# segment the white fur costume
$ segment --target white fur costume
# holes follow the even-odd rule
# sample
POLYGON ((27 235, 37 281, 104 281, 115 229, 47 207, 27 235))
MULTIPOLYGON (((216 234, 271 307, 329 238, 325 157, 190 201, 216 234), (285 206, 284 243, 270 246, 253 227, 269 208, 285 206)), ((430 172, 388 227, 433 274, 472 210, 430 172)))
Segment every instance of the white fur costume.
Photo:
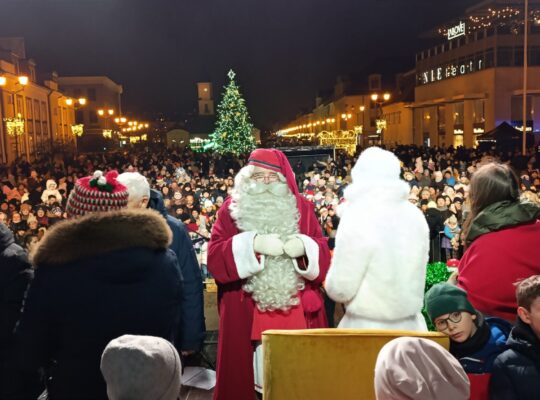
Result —
POLYGON ((345 203, 338 209, 341 219, 336 238, 336 245, 331 267, 325 284, 328 295, 337 302, 345 304, 347 312, 338 327, 347 328, 403 329, 425 331, 426 325, 421 313, 423 303, 426 267, 429 254, 429 231, 427 223, 420 210, 408 201, 409 185, 399 178, 400 170, 399 160, 392 153, 373 147, 364 151, 352 171, 353 182, 345 191, 345 203))

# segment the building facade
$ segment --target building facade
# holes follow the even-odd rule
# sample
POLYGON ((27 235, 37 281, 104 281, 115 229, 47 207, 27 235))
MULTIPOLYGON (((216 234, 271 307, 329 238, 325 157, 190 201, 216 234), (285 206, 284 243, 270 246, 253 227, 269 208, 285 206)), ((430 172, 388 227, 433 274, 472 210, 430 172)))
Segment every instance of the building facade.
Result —
POLYGON ((24 157, 28 160, 59 146, 75 146, 75 141, 71 128, 75 121, 74 107, 67 104, 65 95, 59 91, 56 73, 39 74, 36 68, 36 62, 26 57, 24 38, 0 38, 0 123, 0 163, 10 163, 18 157, 24 157))
MULTIPOLYGON (((521 130, 523 125, 522 99, 523 93, 524 36, 523 9, 522 2, 502 0, 484 1, 467 10, 464 16, 435 29, 431 33, 437 44, 417 54, 416 59, 417 81, 415 91, 415 102, 411 105, 414 115, 412 142, 418 144, 445 146, 475 146, 477 136, 493 129, 504 121, 521 130)), ((528 76, 526 126, 528 131, 540 131, 540 9, 538 1, 531 0, 531 11, 529 16, 528 49, 528 76)))
POLYGON ((102 134, 104 130, 114 130, 118 128, 114 119, 122 116, 121 97, 123 90, 122 85, 116 83, 106 76, 73 76, 71 77, 59 77, 58 82, 61 90, 67 95, 75 99, 82 98, 87 99, 87 104, 76 112, 76 120, 78 124, 84 124, 84 133, 95 134, 102 134))
POLYGON ((315 107, 309 112, 301 113, 283 129, 279 131, 277 135, 282 135, 298 137, 307 136, 315 136, 323 132, 353 131, 359 135, 359 144, 378 144, 382 139, 382 132, 381 127, 378 123, 384 113, 383 106, 393 95, 393 91, 383 90, 381 74, 373 74, 368 76, 366 88, 352 89, 339 76, 331 94, 325 98, 318 96, 315 100, 315 107), (376 102, 372 97, 375 93, 378 97, 376 102), (384 100, 384 93, 391 97, 384 100))

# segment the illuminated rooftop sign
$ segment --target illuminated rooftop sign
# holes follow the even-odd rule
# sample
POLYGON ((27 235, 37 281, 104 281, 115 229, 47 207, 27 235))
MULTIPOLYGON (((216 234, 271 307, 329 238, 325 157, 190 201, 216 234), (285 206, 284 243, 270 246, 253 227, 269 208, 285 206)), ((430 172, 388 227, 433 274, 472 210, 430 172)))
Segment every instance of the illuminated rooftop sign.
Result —
POLYGON ((460 63, 451 63, 443 66, 430 69, 431 70, 423 71, 418 74, 418 83, 421 85, 432 83, 460 76, 479 71, 485 68, 482 58, 477 60, 460 63))
POLYGON ((460 22, 459 25, 449 28, 447 32, 447 36, 448 40, 451 40, 458 37, 462 36, 466 34, 466 26, 465 22, 460 22))

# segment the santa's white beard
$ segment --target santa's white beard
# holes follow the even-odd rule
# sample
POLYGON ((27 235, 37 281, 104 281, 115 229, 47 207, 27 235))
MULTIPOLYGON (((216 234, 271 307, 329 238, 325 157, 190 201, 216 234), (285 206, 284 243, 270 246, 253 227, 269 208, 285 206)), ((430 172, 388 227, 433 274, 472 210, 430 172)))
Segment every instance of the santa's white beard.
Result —
MULTIPOLYGON (((277 233, 281 239, 285 244, 289 235, 298 233, 299 214, 297 209, 296 198, 290 191, 286 183, 280 182, 266 184, 254 182, 247 179, 235 187, 233 194, 233 200, 230 207, 232 217, 241 231, 254 231, 258 234, 277 233)), ((295 270, 291 259, 285 255, 276 257, 266 256, 263 270, 257 274, 247 279, 243 287, 245 291, 251 294, 259 310, 264 311, 282 310, 286 311, 299 304, 298 291, 304 289, 304 281, 295 270)))

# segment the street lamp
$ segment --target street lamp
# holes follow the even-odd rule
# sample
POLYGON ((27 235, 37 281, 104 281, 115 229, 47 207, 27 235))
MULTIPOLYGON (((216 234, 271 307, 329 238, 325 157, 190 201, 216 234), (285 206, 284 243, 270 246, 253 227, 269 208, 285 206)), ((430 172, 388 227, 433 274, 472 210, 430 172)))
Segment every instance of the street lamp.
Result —
POLYGON ((371 94, 371 99, 375 104, 377 119, 377 124, 380 124, 380 128, 377 126, 377 130, 380 135, 380 144, 383 144, 383 139, 384 127, 385 125, 382 120, 383 112, 382 106, 385 102, 389 101, 391 97, 390 93, 385 93, 381 95, 376 93, 371 94))

